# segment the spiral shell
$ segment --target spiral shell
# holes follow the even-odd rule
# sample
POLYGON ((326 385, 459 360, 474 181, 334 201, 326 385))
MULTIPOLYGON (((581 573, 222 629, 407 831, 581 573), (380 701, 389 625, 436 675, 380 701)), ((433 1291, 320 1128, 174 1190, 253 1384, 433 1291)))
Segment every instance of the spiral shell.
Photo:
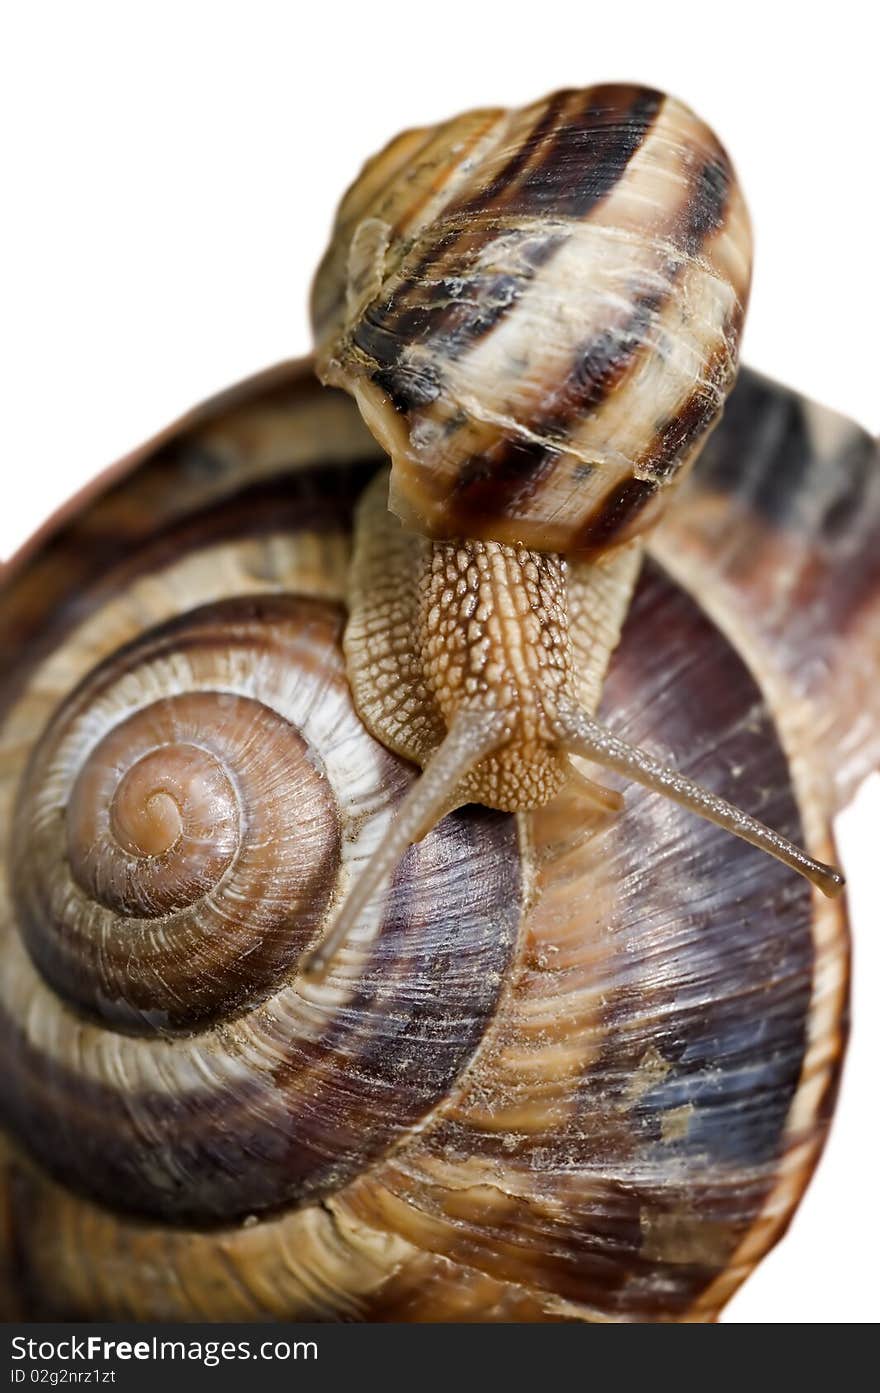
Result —
POLYGON ((651 88, 614 85, 559 92, 522 110, 478 110, 428 129, 406 131, 369 162, 340 205, 330 245, 315 281, 312 312, 323 379, 351 391, 374 434, 392 458, 391 508, 427 536, 489 538, 540 550, 592 556, 652 526, 717 419, 734 377, 750 278, 751 241, 747 214, 728 156, 711 131, 687 107, 651 88))
MULTIPOLYGON (((299 957, 414 774, 358 722, 343 674, 340 640, 353 506, 380 461, 351 404, 293 365, 228 393, 144 451, 49 530, 8 572, 3 597, 15 654, 0 679, 0 821, 6 840, 0 872, 0 1018, 9 1284, 27 1317, 128 1319, 710 1320, 786 1225, 820 1150, 834 1098, 844 1031, 847 932, 841 901, 815 903, 805 882, 677 807, 632 789, 623 816, 571 837, 563 803, 520 818, 469 807, 449 817, 413 851, 321 985, 302 980, 299 957)), ((642 579, 604 690, 604 718, 628 738, 681 750, 683 767, 822 853, 836 800, 801 713, 812 702, 830 731, 836 656, 810 627, 806 669, 792 640, 781 668, 761 643, 761 625, 784 613, 792 569, 777 578, 770 548, 758 549, 762 610, 704 542, 722 497, 769 539, 774 529, 725 484, 730 457, 748 447, 763 481, 783 466, 787 425, 768 447, 784 395, 745 378, 746 405, 684 494, 663 567, 652 561, 642 579), (797 720, 781 695, 802 681, 797 720), (703 586, 670 577, 676 558, 703 586)), ((867 560, 840 586, 822 526, 828 569, 808 610, 863 631, 877 620, 867 560)), ((839 489, 865 495, 872 444, 851 429, 833 449, 839 489)), ((872 559, 880 510, 865 507, 859 544, 872 559)), ((878 757, 880 720, 859 757, 878 757)))
MULTIPOLYGON (((433 1106, 466 1061, 495 1002, 515 937, 522 895, 515 823, 482 810, 451 819, 414 849, 387 904, 371 915, 324 989, 298 985, 297 963, 384 832, 413 772, 367 735, 351 702, 342 653, 343 610, 326 593, 344 586, 347 537, 329 538, 288 522, 287 529, 252 545, 257 577, 247 574, 247 533, 219 546, 203 534, 190 552, 144 577, 133 578, 44 664, 12 724, 88 667, 38 739, 15 796, 8 908, 21 933, 5 950, 3 1039, 13 1062, 1 1091, 12 1128, 50 1172, 104 1203, 169 1221, 228 1222, 335 1188, 433 1106), (413 983, 434 983, 425 1004, 414 1010, 413 983), (460 945, 443 933, 449 921, 462 927, 460 945), (313 564, 324 594, 308 594, 313 564), (24 1035, 11 1025, 12 1015, 29 1023, 24 1035), (115 1105, 118 1086, 125 1088, 125 1110, 115 1105), (480 875, 479 900, 467 876, 480 875)), ((307 474, 291 485, 288 510, 309 493, 307 474)))

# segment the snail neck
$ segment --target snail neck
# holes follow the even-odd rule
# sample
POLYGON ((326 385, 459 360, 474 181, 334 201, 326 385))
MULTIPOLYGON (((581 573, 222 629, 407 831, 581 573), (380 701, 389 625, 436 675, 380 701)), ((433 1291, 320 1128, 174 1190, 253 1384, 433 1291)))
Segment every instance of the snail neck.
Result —
POLYGON ((566 567, 563 558, 493 541, 459 540, 429 543, 420 580, 415 629, 416 647, 426 686, 435 701, 447 731, 464 712, 490 713, 500 739, 498 748, 478 762, 463 781, 459 798, 508 811, 521 811, 547 804, 567 782, 571 767, 555 736, 560 710, 575 701, 575 678, 568 622, 566 567))
POLYGON ((370 486, 359 511, 350 586, 350 617, 345 643, 350 681, 362 720, 383 744, 423 767, 433 756, 459 717, 478 714, 481 740, 491 728, 493 748, 466 773, 449 806, 473 801, 507 811, 522 811, 548 803, 571 776, 570 764, 555 736, 560 710, 576 701, 574 658, 568 620, 567 567, 563 558, 493 541, 462 540, 435 542, 404 530, 387 508, 387 474, 370 486))

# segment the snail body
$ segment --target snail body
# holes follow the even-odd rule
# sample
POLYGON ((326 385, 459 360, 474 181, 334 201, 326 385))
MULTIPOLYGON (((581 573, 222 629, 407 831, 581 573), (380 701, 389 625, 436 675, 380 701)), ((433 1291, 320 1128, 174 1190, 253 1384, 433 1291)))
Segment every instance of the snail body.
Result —
MULTIPOLYGON (((47 1319, 710 1320, 786 1226, 820 1152, 833 1103, 845 1036, 847 939, 844 901, 818 897, 788 867, 835 876, 795 845, 833 859, 832 817, 856 779, 880 758, 880 717, 871 680, 854 692, 839 637, 867 652, 877 633, 874 571, 880 515, 874 444, 863 433, 746 372, 732 394, 732 414, 698 455, 731 376, 744 297, 743 212, 722 151, 687 110, 640 88, 560 95, 522 113, 483 112, 398 139, 348 195, 314 294, 319 368, 357 399, 318 385, 312 362, 284 366, 222 395, 145 448, 69 510, 8 568, 2 597, 9 641, 0 676, 0 995, 2 1176, 10 1314, 47 1319), (583 246, 631 248, 630 289, 597 400, 555 440, 547 476, 586 484, 568 544, 517 492, 502 509, 517 531, 458 531, 460 501, 425 515, 417 497, 447 426, 453 475, 479 456, 517 458, 533 417, 478 418, 455 384, 515 313, 583 246), (642 480, 631 448, 586 458, 613 418, 643 431, 668 418, 669 468, 642 480), (584 154, 590 122, 598 143, 575 208, 558 173, 584 154), (634 295, 664 279, 688 289, 641 305, 642 339, 631 343, 634 295), (675 402, 630 396, 671 361, 675 402), (627 222, 651 190, 664 214, 647 239, 627 222), (391 363, 376 356, 390 322, 405 330, 391 363), (635 482, 652 486, 643 506, 614 511, 635 482), (670 347, 682 302, 701 309, 670 347), (760 857, 712 820, 775 852, 760 857), (664 768, 652 749, 674 749, 679 767, 664 768), (680 210, 700 191, 685 234, 680 210), (791 594, 810 596, 792 623, 791 594)), ((544 334, 522 403, 548 399, 552 344, 544 334)), ((608 311, 610 263, 594 288, 583 266, 574 303, 608 311)), ((560 353, 600 325, 563 319, 560 353)))

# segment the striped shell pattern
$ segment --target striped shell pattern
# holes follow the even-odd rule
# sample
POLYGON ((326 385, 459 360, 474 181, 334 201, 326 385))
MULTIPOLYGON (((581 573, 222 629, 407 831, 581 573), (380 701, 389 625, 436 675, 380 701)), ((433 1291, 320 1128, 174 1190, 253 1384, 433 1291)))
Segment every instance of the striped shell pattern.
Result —
POLYGON ((830 861, 835 814, 880 757, 876 662, 880 641, 880 472, 875 443, 855 426, 744 370, 720 426, 700 453, 732 381, 749 277, 749 226, 727 157, 710 132, 682 105, 646 88, 562 92, 520 112, 482 111, 400 137, 369 165, 346 197, 314 290, 317 359, 282 365, 219 396, 123 462, 49 523, 3 574, 0 718, 0 1311, 7 1319, 709 1321, 786 1228, 821 1151, 835 1099, 846 1034, 848 947, 845 900, 824 900, 782 866, 668 801, 628 787, 623 812, 572 826, 563 797, 527 814, 461 806, 411 849, 318 981, 303 962, 386 830, 417 771, 370 734, 355 705, 343 646, 355 519, 366 488, 392 456, 392 506, 424 533, 494 538, 589 557, 644 530, 647 558, 604 682, 598 715, 623 740, 675 751, 682 771, 830 861))
MULTIPOLYGON (((28 1317, 441 1320, 709 1320, 786 1225, 823 1143, 835 1092, 844 1034, 847 959, 844 904, 820 899, 782 867, 662 800, 630 790, 624 815, 573 839, 554 807, 520 818, 469 808, 452 816, 406 858, 383 909, 341 953, 323 985, 301 980, 298 953, 414 773, 359 726, 341 675, 342 599, 353 505, 381 459, 346 397, 317 388, 308 365, 292 365, 226 394, 134 457, 53 523, 7 572, 2 601, 10 638, 2 675, 2 1003, 6 1301, 28 1317), (145 827, 128 797, 136 780, 175 796, 181 827, 161 800, 145 827), (90 816, 113 857, 113 874, 96 874, 80 839, 90 816), (206 854, 200 817, 208 788, 219 820, 206 854), (295 775, 295 812, 280 806, 279 770, 295 775), (278 829, 267 842, 260 806, 278 829)), ((880 481, 871 441, 856 429, 746 374, 725 421, 653 547, 605 685, 602 714, 622 734, 684 751, 690 771, 826 853, 833 809, 878 753, 875 687, 852 688, 852 652, 876 651, 880 481)))
POLYGON ((750 280, 751 240, 747 212, 728 156, 711 131, 683 104, 652 89, 612 85, 555 94, 523 110, 481 110, 399 136, 369 162, 341 203, 331 242, 314 284, 313 309, 320 374, 353 392, 370 428, 392 459, 391 508, 427 536, 489 538, 567 554, 594 555, 655 523, 717 418, 733 379, 750 280))

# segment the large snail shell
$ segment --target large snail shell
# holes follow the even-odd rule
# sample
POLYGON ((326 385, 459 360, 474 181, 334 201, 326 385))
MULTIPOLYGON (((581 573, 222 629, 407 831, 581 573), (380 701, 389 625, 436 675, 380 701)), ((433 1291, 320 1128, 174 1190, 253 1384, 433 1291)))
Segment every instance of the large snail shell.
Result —
POLYGON ((9 1066, 1 1092, 12 1130, 49 1171, 105 1204, 169 1221, 227 1222, 336 1189, 436 1105, 470 1056, 494 1004, 515 939, 523 891, 515 822, 479 809, 449 819, 411 852, 385 908, 377 907, 324 986, 304 989, 297 981, 297 964, 386 828, 414 772, 369 736, 353 708, 341 648, 351 483, 342 472, 324 516, 309 507, 314 471, 301 471, 271 521, 245 497, 232 535, 207 508, 194 535, 162 539, 172 550, 161 559, 133 561, 108 600, 45 660, 9 717, 12 773, 28 747, 21 730, 72 686, 34 745, 19 781, 6 780, 13 831, 4 919, 18 930, 5 945, 0 1034, 9 1066))
MULTIPOLYGON (((847 983, 844 906, 814 898, 782 867, 669 803, 629 789, 624 816, 570 837, 562 807, 519 819, 474 808, 452 815, 406 858, 391 889, 317 987, 298 976, 299 955, 414 773, 363 731, 344 682, 339 638, 353 503, 379 461, 352 405, 293 365, 229 393, 147 449, 60 519, 9 569, 2 598, 11 640, 0 682, 0 1020, 8 1286, 27 1317, 218 1319, 710 1320, 786 1225, 823 1143, 840 1063, 847 983)), ((784 417, 785 394, 745 378, 748 403, 734 434, 715 436, 707 486, 688 491, 677 551, 695 569, 732 461, 758 432, 754 494, 726 496, 761 533, 761 621, 732 569, 704 572, 698 600, 652 561, 641 582, 605 687, 603 717, 629 738, 679 751, 683 768, 828 855, 832 786, 805 729, 781 710, 790 687, 828 713, 834 697, 805 682, 793 639, 779 668, 759 644, 763 614, 785 614, 792 570, 773 571, 774 520, 759 505, 806 414, 784 417)), ((851 429, 835 438, 837 512, 857 494, 866 505, 845 586, 836 567, 822 573, 806 608, 861 633, 876 609, 877 476, 866 437, 851 429)), ((825 555, 831 533, 808 509, 791 545, 825 555)), ((809 466, 833 437, 826 417, 796 437, 809 466)), ((834 655, 807 624, 811 663, 834 655)))
POLYGON ((562 91, 522 110, 477 110, 432 128, 405 132, 368 163, 340 205, 331 243, 316 279, 312 303, 320 373, 353 393, 373 433, 393 459, 391 506, 407 523, 434 537, 464 536, 522 543, 537 550, 590 555, 646 529, 665 507, 673 482, 697 454, 732 385, 750 277, 751 243, 747 214, 728 156, 711 131, 684 105, 652 89, 621 85, 562 91))

